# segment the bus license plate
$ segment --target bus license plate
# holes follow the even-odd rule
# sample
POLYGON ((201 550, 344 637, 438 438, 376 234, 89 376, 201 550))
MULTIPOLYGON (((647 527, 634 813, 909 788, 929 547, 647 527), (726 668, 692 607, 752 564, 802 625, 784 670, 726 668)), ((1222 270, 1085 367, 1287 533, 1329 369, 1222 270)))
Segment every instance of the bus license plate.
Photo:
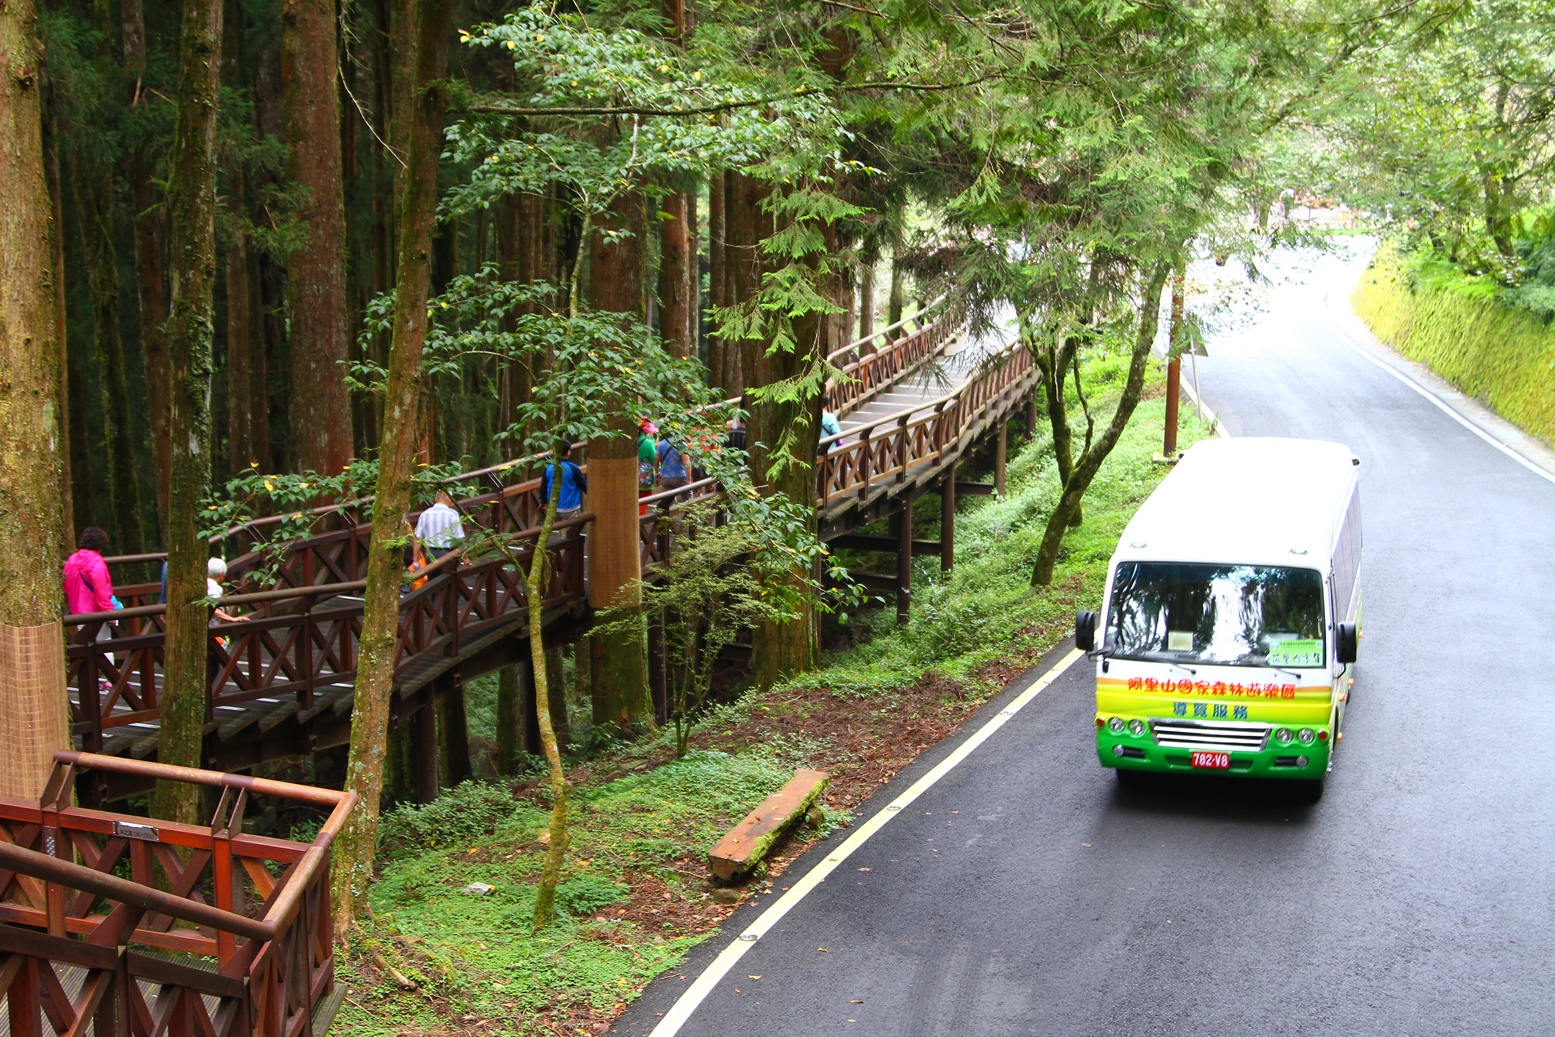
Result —
POLYGON ((1228 753, 1220 752, 1208 752, 1196 751, 1191 754, 1191 766, 1195 768, 1216 769, 1230 769, 1230 758, 1228 753))

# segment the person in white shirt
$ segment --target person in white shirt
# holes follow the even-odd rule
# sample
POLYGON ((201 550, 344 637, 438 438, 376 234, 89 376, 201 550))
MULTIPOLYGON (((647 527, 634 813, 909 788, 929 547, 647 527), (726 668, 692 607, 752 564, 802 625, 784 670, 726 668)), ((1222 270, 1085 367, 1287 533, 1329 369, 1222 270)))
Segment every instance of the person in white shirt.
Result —
MULTIPOLYGON (((224 593, 223 583, 227 575, 227 563, 219 557, 213 557, 208 560, 207 571, 207 596, 211 599, 219 601, 224 593)), ((213 611, 213 618, 225 622, 235 622, 239 618, 221 609, 218 605, 213 611)))
POLYGON ((455 547, 455 542, 465 537, 458 511, 452 507, 452 498, 446 490, 439 490, 436 495, 435 503, 421 514, 415 528, 414 535, 422 543, 425 553, 434 561, 442 557, 455 547))

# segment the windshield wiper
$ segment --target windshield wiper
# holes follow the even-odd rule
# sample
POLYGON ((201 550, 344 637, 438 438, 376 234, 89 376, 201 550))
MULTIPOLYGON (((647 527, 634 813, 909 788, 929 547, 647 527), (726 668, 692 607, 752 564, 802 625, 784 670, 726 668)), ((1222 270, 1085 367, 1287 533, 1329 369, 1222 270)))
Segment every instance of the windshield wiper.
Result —
POLYGON ((1276 666, 1270 665, 1269 668, 1273 669, 1277 672, 1288 676, 1295 680, 1299 681, 1302 677, 1299 673, 1276 666))

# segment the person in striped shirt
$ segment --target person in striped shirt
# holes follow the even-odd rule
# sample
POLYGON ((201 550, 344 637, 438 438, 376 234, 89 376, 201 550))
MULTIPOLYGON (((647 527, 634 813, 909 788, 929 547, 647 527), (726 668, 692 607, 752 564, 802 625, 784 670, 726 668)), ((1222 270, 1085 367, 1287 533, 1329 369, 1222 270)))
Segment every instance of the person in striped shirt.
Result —
POLYGON ((465 537, 459 512, 452 507, 452 499, 448 491, 439 489, 436 495, 435 503, 420 515, 413 535, 422 543, 425 553, 434 561, 441 558, 456 546, 456 542, 465 537))

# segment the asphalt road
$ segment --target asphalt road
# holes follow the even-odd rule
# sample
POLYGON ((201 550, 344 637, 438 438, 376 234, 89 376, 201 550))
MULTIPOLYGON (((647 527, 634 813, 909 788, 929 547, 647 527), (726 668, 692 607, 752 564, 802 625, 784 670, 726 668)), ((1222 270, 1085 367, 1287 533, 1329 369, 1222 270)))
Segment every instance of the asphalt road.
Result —
MULTIPOLYGON (((1365 632, 1355 693, 1325 799, 1309 808, 1278 797, 1268 785, 1196 781, 1126 791, 1094 760, 1092 670, 1083 662, 1068 671, 834 872, 746 954, 679 1031, 689 1035, 1166 1035, 1185 1034, 1542 1035, 1555 1033, 1555 605, 1555 486, 1518 465, 1351 349, 1332 329, 1321 288, 1283 288, 1252 326, 1216 337, 1198 368, 1204 396, 1234 435, 1284 435, 1341 440, 1363 458, 1365 632)), ((645 1035, 710 959, 766 906, 753 904, 679 970, 654 983, 614 1032, 645 1035)), ((912 781, 947 745, 894 784, 912 781)), ((1314 277, 1343 280, 1329 261, 1314 277)), ((1281 502, 1248 501, 1250 513, 1281 502)))

